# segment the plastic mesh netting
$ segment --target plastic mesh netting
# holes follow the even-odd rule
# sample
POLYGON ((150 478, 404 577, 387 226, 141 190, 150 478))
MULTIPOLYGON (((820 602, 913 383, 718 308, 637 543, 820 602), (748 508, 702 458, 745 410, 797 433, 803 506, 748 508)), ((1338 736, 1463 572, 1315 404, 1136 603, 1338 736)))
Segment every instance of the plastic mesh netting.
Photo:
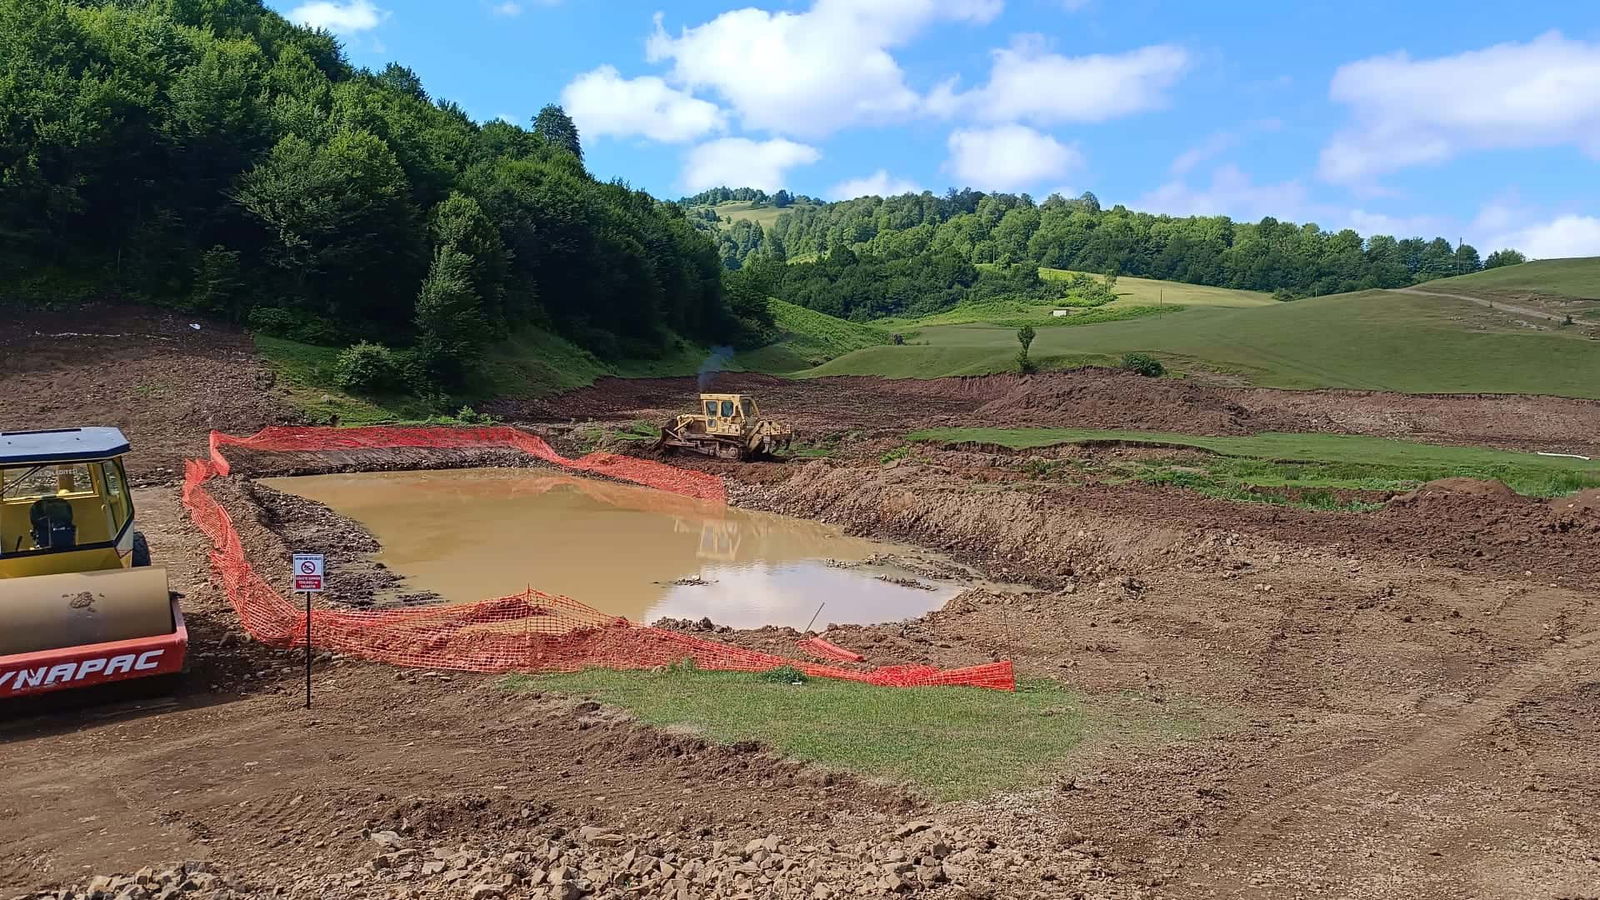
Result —
MULTIPOLYGON (((566 598, 531 591, 467 604, 377 611, 313 610, 310 626, 316 646, 344 654, 402 666, 481 672, 567 672, 587 668, 644 669, 690 661, 703 669, 760 672, 788 665, 811 676, 845 679, 885 686, 960 685, 1013 691, 1014 679, 1010 661, 950 670, 918 665, 852 669, 766 654, 668 630, 637 625, 566 598)), ((510 428, 356 428, 268 428, 246 439, 213 432, 210 460, 188 462, 182 499, 194 522, 210 538, 213 569, 247 632, 255 639, 276 647, 303 647, 306 637, 305 613, 255 572, 227 510, 205 489, 206 482, 231 471, 221 448, 234 445, 268 453, 396 448, 515 448, 566 469, 599 474, 701 499, 726 500, 719 477, 629 457, 599 453, 574 460, 561 456, 539 437, 510 428)), ((842 661, 855 654, 826 644, 835 653, 823 653, 842 661)))

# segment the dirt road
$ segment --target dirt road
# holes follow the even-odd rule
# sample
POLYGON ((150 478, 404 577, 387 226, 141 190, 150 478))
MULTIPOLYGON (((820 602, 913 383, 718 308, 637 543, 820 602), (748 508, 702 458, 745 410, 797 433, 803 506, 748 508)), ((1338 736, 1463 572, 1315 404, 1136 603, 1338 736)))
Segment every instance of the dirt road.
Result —
MULTIPOLYGON (((931 805, 907 790, 635 723, 596 705, 558 696, 505 692, 494 678, 400 670, 345 659, 318 662, 315 710, 301 710, 299 662, 245 641, 210 574, 201 537, 183 518, 169 471, 176 451, 202 447, 210 409, 234 431, 250 431, 283 416, 269 379, 222 381, 254 364, 236 336, 220 331, 142 371, 167 373, 174 401, 115 410, 59 389, 98 377, 71 339, 39 336, 7 344, 7 376, 23 390, 0 414, 15 427, 33 404, 54 424, 116 414, 140 447, 139 517, 190 613, 197 670, 163 697, 97 696, 0 710, 0 747, 13 764, 0 786, 0 898, 150 866, 195 883, 190 895, 359 898, 800 897, 1431 898, 1600 897, 1600 609, 1600 511, 1575 501, 1564 508, 1494 493, 1438 493, 1373 514, 1324 513, 1212 500, 1171 488, 1052 481, 1043 457, 931 446, 916 459, 881 463, 883 437, 917 424, 980 424, 996 410, 1039 423, 1170 429, 1184 414, 1222 433, 1269 424, 1466 440, 1499 428, 1503 445, 1561 449, 1599 421, 1589 401, 1205 389, 1085 371, 1029 380, 793 383, 738 377, 840 433, 834 459, 798 465, 703 464, 729 476, 735 503, 840 523, 859 533, 917 543, 972 563, 999 580, 1032 582, 1038 593, 968 592, 920 621, 829 632, 872 662, 1016 660, 1020 678, 1060 678, 1082 691, 1152 710, 1182 709, 1202 726, 1181 740, 1092 747, 1039 789, 960 804, 931 805)), ((631 419, 676 407, 684 380, 603 384, 545 405, 545 417, 631 419)), ((773 635, 735 632, 718 638, 757 645, 773 635)))
POLYGON ((1534 309, 1530 306, 1519 306, 1494 299, 1486 299, 1481 296, 1468 296, 1463 293, 1447 293, 1435 290, 1421 290, 1421 288, 1397 288, 1394 293, 1407 293, 1418 296, 1444 296, 1451 299, 1463 299, 1469 303, 1474 303, 1514 315, 1525 315, 1531 319, 1548 319, 1552 322, 1565 322, 1569 319, 1568 315, 1534 309))

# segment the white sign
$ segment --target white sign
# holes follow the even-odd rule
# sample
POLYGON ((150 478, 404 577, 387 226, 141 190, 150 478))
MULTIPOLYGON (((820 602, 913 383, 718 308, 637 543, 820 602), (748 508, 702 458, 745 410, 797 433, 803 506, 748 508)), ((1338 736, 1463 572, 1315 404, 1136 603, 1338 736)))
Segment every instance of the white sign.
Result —
POLYGON ((324 592, 325 570, 325 558, 323 554, 294 554, 292 580, 294 592, 324 592))

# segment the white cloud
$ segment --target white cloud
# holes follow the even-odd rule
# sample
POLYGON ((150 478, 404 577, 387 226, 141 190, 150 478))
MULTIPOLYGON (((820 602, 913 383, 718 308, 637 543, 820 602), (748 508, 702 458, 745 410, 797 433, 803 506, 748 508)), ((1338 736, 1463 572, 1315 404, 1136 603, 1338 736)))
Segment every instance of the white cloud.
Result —
POLYGON ((317 0, 296 7, 287 13, 287 18, 299 25, 322 29, 342 35, 350 35, 375 28, 389 16, 389 12, 379 8, 369 0, 352 0, 343 4, 329 0, 317 0))
POLYGON ((579 76, 562 91, 562 104, 585 136, 644 137, 661 142, 680 142, 693 140, 724 129, 724 113, 714 104, 673 88, 660 78, 651 76, 625 80, 614 66, 605 65, 579 76))
POLYGON ((498 3, 491 8, 491 11, 494 15, 502 17, 515 17, 520 15, 523 11, 523 7, 518 3, 513 0, 505 0, 505 2, 498 3))
POLYGON ((1298 181, 1258 184, 1236 166, 1229 164, 1213 169, 1209 186, 1192 187, 1184 180, 1178 179, 1168 182, 1141 197, 1138 208, 1177 216, 1194 215, 1226 215, 1241 221, 1255 221, 1267 216, 1299 222, 1309 210, 1306 190, 1298 181))
POLYGON ((1008 191, 1021 190, 1045 181, 1058 179, 1078 171, 1086 162, 1077 144, 1063 144, 1052 137, 1022 125, 1011 124, 985 129, 964 129, 953 132, 947 140, 951 156, 945 168, 964 185, 982 189, 1008 191))
POLYGON ((889 50, 910 40, 925 27, 937 21, 987 22, 1000 12, 1002 0, 816 0, 808 10, 797 13, 745 8, 724 13, 705 23, 671 35, 663 28, 660 14, 646 51, 651 62, 672 61, 671 80, 692 90, 709 89, 721 96, 736 110, 745 127, 805 138, 820 138, 849 125, 912 114, 921 103, 889 50))
POLYGON ((1038 125, 1068 122, 1097 122, 1166 106, 1168 92, 1189 65, 1189 53, 1175 45, 1154 45, 1121 54, 1068 57, 1046 52, 1041 38, 1035 37, 1019 38, 1008 48, 996 50, 988 84, 965 92, 958 92, 953 81, 936 88, 926 100, 927 109, 936 115, 970 117, 989 122, 1028 121, 1038 125))
POLYGON ((1600 44, 1565 39, 1552 31, 1527 43, 1507 43, 1451 56, 1417 61, 1402 53, 1356 61, 1338 68, 1330 85, 1330 98, 1351 108, 1354 121, 1322 150, 1319 175, 1332 182, 1359 184, 1400 168, 1444 161, 1468 150, 1576 145, 1600 159, 1600 44))
POLYGON ((814 163, 822 156, 816 148, 784 139, 776 139, 760 142, 744 138, 724 138, 693 147, 687 155, 680 180, 681 189, 691 193, 718 186, 751 187, 772 191, 785 187, 787 171, 792 167, 814 163))
POLYGON ((1169 168, 1170 174, 1176 177, 1182 177, 1202 163, 1212 159, 1237 145, 1240 140, 1236 134, 1229 132, 1217 132, 1185 150, 1174 159, 1169 168))
POLYGON ((891 176, 885 169, 879 169, 871 175, 843 181, 830 189, 827 195, 833 198, 844 200, 867 196, 889 197, 909 193, 921 193, 923 188, 912 181, 891 176))
POLYGON ((1600 256, 1600 218, 1585 215, 1567 214, 1546 222, 1532 224, 1493 235, 1479 250, 1485 253, 1508 247, 1520 250, 1530 258, 1539 259, 1591 256, 1600 256))
POLYGON ((1401 238, 1420 236, 1434 237, 1461 231, 1449 221, 1437 216, 1428 215, 1396 216, 1378 212, 1370 212, 1359 208, 1346 211, 1335 218, 1338 227, 1350 227, 1365 237, 1381 234, 1401 238))

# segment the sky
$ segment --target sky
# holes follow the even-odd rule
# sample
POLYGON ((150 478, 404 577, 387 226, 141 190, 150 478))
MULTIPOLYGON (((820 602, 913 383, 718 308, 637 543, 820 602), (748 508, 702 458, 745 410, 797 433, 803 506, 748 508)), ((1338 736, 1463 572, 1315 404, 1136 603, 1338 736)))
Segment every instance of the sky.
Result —
POLYGON ((1223 214, 1251 222, 1267 216, 1371 233, 1464 239, 1484 252, 1512 245, 1536 258, 1600 254, 1600 3, 1595 0, 1450 0, 753 0, 755 5, 689 0, 268 0, 289 19, 336 32, 353 64, 376 69, 393 60, 417 71, 433 98, 455 101, 480 121, 501 118, 527 125, 545 103, 561 103, 578 123, 590 171, 672 199, 718 185, 783 189, 828 199, 956 187, 1072 196, 1092 190, 1103 204, 1176 215, 1223 214))

